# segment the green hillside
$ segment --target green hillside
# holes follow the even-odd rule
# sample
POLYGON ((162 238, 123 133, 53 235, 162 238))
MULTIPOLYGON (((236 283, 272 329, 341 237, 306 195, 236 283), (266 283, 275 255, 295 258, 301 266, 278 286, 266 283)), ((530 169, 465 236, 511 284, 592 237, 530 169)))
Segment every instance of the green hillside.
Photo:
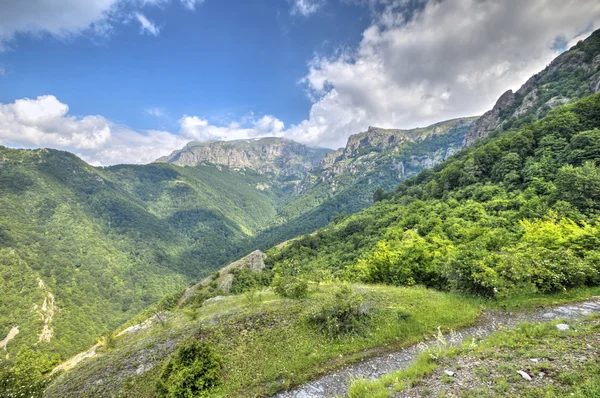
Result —
POLYGON ((379 187, 389 188, 427 165, 416 162, 399 175, 394 163, 415 156, 432 158, 437 151, 447 152, 461 143, 467 127, 440 131, 434 136, 421 141, 433 132, 432 128, 402 144, 386 148, 370 147, 359 153, 350 152, 347 161, 361 164, 363 168, 359 174, 343 173, 323 179, 324 169, 312 166, 322 158, 324 150, 312 150, 291 141, 273 139, 189 146, 197 150, 216 149, 198 154, 224 163, 181 166, 158 163, 143 166, 123 165, 101 168, 91 167, 72 154, 51 150, 22 150, 0 147, 0 252, 2 267, 0 314, 0 334, 3 338, 15 327, 19 332, 7 345, 5 356, 26 357, 29 349, 54 364, 91 345, 101 336, 165 297, 177 296, 188 284, 202 279, 214 270, 259 247, 265 248, 328 224, 337 214, 355 212, 371 204, 374 190, 379 187), (227 167, 232 152, 245 166, 227 167), (243 163, 248 150, 250 163, 243 163))
POLYGON ((492 135, 441 164, 406 181, 375 206, 337 222, 310 235, 294 240, 283 248, 273 249, 268 253, 276 266, 293 266, 300 274, 309 275, 315 269, 321 269, 340 279, 399 285, 422 284, 444 290, 453 289, 486 296, 508 295, 514 292, 553 292, 576 286, 595 285, 600 282, 596 250, 600 236, 597 223, 600 177, 598 161, 600 142, 600 94, 550 112, 543 120, 503 134, 492 135))
POLYGON ((182 168, 156 164, 145 166, 117 166, 105 168, 93 168, 71 154, 50 150, 17 150, 0 148, 0 256, 2 265, 0 283, 0 335, 6 336, 12 327, 18 327, 20 333, 6 347, 10 355, 16 355, 21 346, 34 347, 36 351, 63 358, 90 345, 99 337, 166 295, 180 291, 191 281, 201 278, 216 268, 242 254, 239 243, 256 233, 274 217, 276 196, 254 188, 266 178, 253 172, 240 173, 208 167, 182 168), (55 308, 44 311, 42 306, 47 295, 53 295, 55 308), (40 340, 45 318, 52 333, 49 338, 40 340))

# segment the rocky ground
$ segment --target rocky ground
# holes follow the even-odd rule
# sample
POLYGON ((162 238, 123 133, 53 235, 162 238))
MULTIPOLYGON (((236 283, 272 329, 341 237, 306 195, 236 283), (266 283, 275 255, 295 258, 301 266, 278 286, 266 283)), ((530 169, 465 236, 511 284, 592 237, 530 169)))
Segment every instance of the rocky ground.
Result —
MULTIPOLYGON (((386 373, 407 368, 420 352, 438 343, 438 339, 432 339, 397 352, 364 360, 360 362, 338 370, 290 391, 278 394, 274 398, 305 398, 342 396, 346 394, 352 381, 359 378, 377 379, 386 373)), ((511 329, 524 322, 541 322, 562 319, 568 321, 580 319, 593 314, 600 314, 600 297, 593 297, 587 301, 536 311, 489 311, 484 314, 476 326, 445 335, 444 339, 452 345, 458 345, 472 338, 483 338, 499 330, 511 329)), ((423 396, 424 390, 411 390, 401 396, 423 396)), ((460 386, 460 379, 455 379, 456 386, 460 386)), ((470 366, 465 363, 460 365, 464 367, 470 366)))

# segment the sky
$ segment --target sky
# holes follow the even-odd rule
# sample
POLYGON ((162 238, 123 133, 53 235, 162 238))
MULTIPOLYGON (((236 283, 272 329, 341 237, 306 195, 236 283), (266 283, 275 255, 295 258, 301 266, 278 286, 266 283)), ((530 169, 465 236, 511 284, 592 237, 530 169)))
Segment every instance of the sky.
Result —
POLYGON ((241 139, 268 136, 286 137, 308 145, 332 148, 344 146, 348 137, 372 126, 391 128, 413 128, 456 117, 478 115, 491 108, 498 97, 508 89, 516 89, 560 53, 600 27, 600 2, 594 0, 69 0, 0 0, 0 145, 22 148, 48 147, 72 152, 94 165, 150 162, 194 140, 241 139))

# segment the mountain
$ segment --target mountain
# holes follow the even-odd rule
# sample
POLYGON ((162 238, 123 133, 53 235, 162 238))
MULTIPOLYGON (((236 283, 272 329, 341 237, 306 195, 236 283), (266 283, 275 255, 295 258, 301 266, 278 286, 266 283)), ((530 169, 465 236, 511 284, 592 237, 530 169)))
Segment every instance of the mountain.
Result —
POLYGON ((6 346, 7 355, 15 356, 22 345, 34 348, 39 352, 65 357, 87 346, 100 336, 164 297, 183 289, 189 282, 200 279, 215 269, 244 254, 242 243, 266 227, 276 215, 277 191, 258 189, 263 184, 270 184, 269 179, 253 171, 240 172, 203 166, 183 168, 162 164, 135 166, 91 167, 72 154, 51 150, 19 150, 0 147, 0 334, 4 338, 13 327, 20 332, 6 346))
POLYGON ((322 162, 322 179, 331 181, 343 175, 356 175, 363 176, 376 169, 386 168, 397 171, 397 180, 401 180, 416 174, 426 167, 431 167, 447 158, 460 149, 459 143, 461 138, 473 125, 477 117, 456 119, 442 122, 423 128, 418 128, 409 130, 391 129, 384 129, 370 126, 367 131, 350 136, 345 147, 327 154, 322 162))
POLYGON ((206 152, 201 164, 183 167, 165 164, 92 168, 71 155, 52 151, 2 150, 2 224, 3 285, 2 332, 15 337, 5 346, 17 364, 35 356, 12 348, 23 343, 41 351, 48 328, 55 325, 56 341, 79 347, 103 330, 88 323, 123 320, 157 297, 146 292, 175 291, 189 275, 206 276, 213 249, 219 256, 212 264, 236 259, 258 247, 267 249, 239 262, 193 288, 190 296, 177 308, 181 294, 175 293, 107 337, 98 355, 56 379, 48 390, 49 396, 87 395, 92 396, 168 396, 165 384, 185 388, 176 378, 196 371, 200 362, 211 364, 208 374, 228 381, 216 386, 226 396, 242 396, 250 390, 265 396, 391 344, 405 344, 434 331, 436 325, 463 326, 475 320, 478 307, 559 301, 596 291, 600 285, 600 223, 600 93, 573 100, 592 91, 588 83, 598 74, 598 32, 566 53, 532 81, 523 101, 508 93, 499 102, 504 108, 477 121, 470 119, 450 121, 421 130, 400 131, 374 128, 350 138, 347 147, 326 155, 319 165, 309 167, 291 190, 278 185, 285 171, 258 171, 245 166, 234 169, 209 162, 206 152), (79 346, 58 334, 58 321, 72 319, 75 313, 87 321, 63 325, 60 333, 78 335, 79 346), (568 91, 570 103, 549 110, 548 100, 568 91), (378 192, 376 203, 367 208, 367 194, 385 186, 396 187, 387 193, 378 192), (337 281, 363 283, 359 289, 333 287, 337 281), (25 318, 30 326, 17 334, 11 330, 25 318), (224 287, 243 296, 224 297, 219 287, 224 287), (192 350, 203 360, 187 361, 192 350), (361 211, 342 216, 344 209, 361 211), (274 246, 288 236, 295 238, 274 246))
POLYGON ((183 149, 175 151, 170 155, 157 159, 157 162, 164 162, 180 166, 212 165, 225 166, 231 169, 252 169, 262 174, 271 173, 281 178, 297 177, 302 179, 311 168, 319 164, 329 150, 320 148, 312 148, 287 139, 272 137, 229 141, 190 142, 183 149))
POLYGON ((499 98, 492 110, 485 113, 465 136, 464 146, 469 146, 479 139, 485 137, 491 132, 499 128, 506 130, 512 127, 518 127, 524 124, 543 117, 549 110, 595 93, 600 92, 600 31, 596 31, 585 40, 578 43, 573 47, 556 58, 541 72, 533 76, 515 92, 508 90, 499 98))

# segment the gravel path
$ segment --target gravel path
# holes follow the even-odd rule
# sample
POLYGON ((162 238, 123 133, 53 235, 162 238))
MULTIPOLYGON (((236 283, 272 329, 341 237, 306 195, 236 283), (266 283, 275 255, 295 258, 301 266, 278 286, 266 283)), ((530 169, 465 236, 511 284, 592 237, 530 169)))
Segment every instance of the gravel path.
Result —
MULTIPOLYGON (((436 343, 435 338, 396 352, 385 355, 367 359, 323 376, 296 389, 275 395, 273 398, 308 398, 344 396, 352 380, 360 377, 372 379, 378 378, 389 372, 399 370, 408 366, 422 350, 436 343)), ((581 318, 596 313, 600 313, 600 297, 596 296, 584 302, 549 308, 533 312, 523 312, 490 311, 483 314, 476 326, 445 335, 446 340, 453 345, 458 345, 467 339, 485 337, 501 328, 514 328, 520 323, 525 322, 548 321, 556 319, 562 319, 569 320, 581 318)))

